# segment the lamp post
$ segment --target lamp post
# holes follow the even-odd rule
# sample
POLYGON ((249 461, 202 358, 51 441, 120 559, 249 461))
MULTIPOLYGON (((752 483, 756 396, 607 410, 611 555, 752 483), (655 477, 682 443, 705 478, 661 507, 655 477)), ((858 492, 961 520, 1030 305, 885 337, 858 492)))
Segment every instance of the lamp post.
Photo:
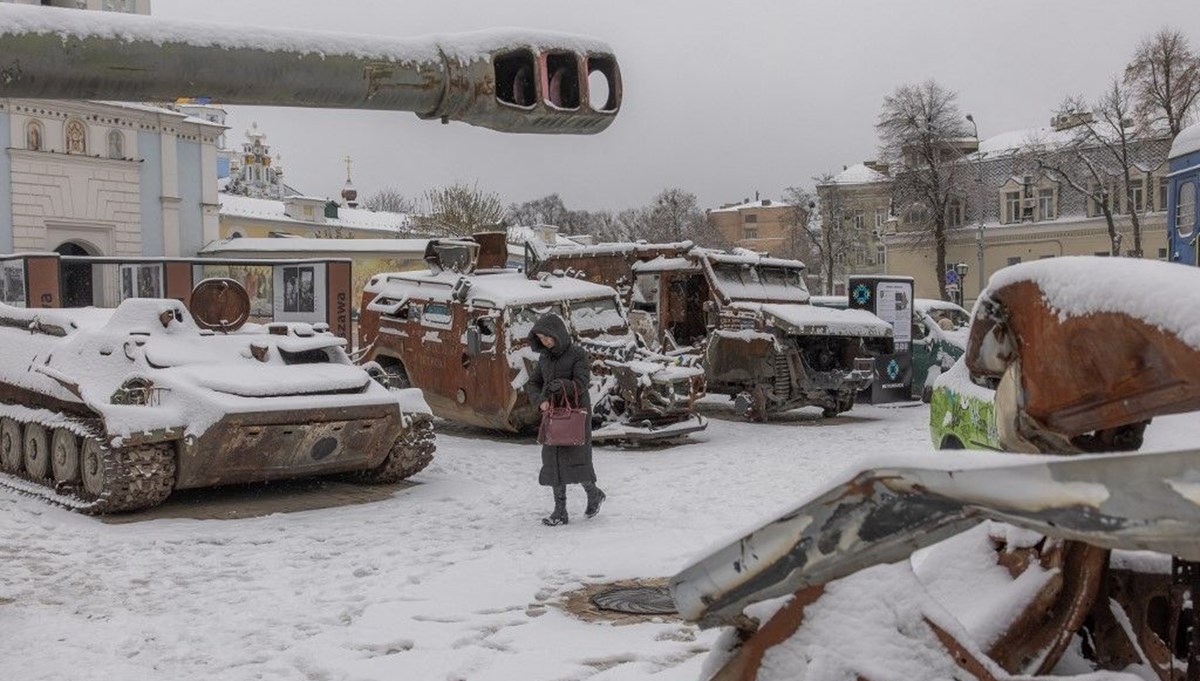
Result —
POLYGON ((986 284, 984 265, 984 231, 983 212, 984 208, 983 197, 983 179, 982 154, 979 147, 980 143, 976 121, 971 114, 967 114, 966 119, 972 124, 977 145, 976 155, 977 183, 976 211, 977 221, 977 248, 978 296, 982 294, 986 284))

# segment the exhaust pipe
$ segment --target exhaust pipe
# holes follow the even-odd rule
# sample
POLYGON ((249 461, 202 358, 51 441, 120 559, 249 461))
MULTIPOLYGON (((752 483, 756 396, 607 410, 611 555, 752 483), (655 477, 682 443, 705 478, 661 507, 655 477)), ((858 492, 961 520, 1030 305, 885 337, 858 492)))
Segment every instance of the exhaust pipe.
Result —
POLYGON ((593 134, 606 129, 620 109, 622 90, 619 67, 611 49, 602 41, 565 34, 508 29, 403 39, 307 31, 249 28, 205 23, 166 21, 149 16, 0 4, 0 97, 170 102, 182 97, 207 97, 222 104, 412 111, 420 118, 462 122, 503 132, 530 133, 593 134))

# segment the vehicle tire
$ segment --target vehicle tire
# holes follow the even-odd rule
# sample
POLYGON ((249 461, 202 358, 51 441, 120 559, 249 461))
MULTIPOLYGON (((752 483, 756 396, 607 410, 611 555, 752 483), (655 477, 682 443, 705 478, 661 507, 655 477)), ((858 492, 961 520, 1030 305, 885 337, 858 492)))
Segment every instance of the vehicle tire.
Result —
POLYGON ((10 473, 20 473, 23 467, 22 460, 22 434, 20 424, 10 418, 0 418, 0 470, 10 473))
POLYGON ((943 439, 939 446, 939 449, 946 450, 961 450, 966 449, 964 445, 955 435, 946 435, 943 439))
POLYGON ((55 483, 74 483, 79 479, 80 463, 80 453, 79 438, 69 430, 62 428, 57 428, 53 433, 51 441, 51 466, 55 483))
POLYGON ((38 423, 25 424, 22 441, 22 460, 27 474, 34 478, 47 478, 50 473, 50 457, 49 438, 45 428, 38 423))
POLYGON ((825 418, 833 418, 837 416, 840 412, 837 408, 832 408, 828 407, 822 409, 822 416, 825 418))

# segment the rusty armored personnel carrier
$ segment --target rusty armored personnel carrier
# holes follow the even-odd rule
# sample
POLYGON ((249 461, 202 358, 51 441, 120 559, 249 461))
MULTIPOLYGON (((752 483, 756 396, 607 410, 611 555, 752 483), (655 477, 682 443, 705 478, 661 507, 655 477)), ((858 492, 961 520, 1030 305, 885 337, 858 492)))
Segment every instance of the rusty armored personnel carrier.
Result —
POLYGON ((746 251, 724 252, 699 248, 685 242, 674 244, 612 244, 554 248, 532 242, 526 249, 526 268, 531 273, 562 271, 616 287, 625 293, 631 325, 653 347, 671 352, 701 356, 709 392, 735 397, 738 411, 755 420, 765 420, 769 414, 805 406, 819 406, 828 417, 850 409, 858 392, 872 384, 875 355, 891 352, 892 327, 865 311, 816 307, 809 304, 809 294, 803 279, 804 265, 798 261, 770 258, 746 251))
POLYGON ((1200 304, 1193 298, 1170 298, 1163 291, 1191 291, 1200 286, 1200 269, 1138 259, 1075 257, 1015 265, 994 275, 976 307, 965 362, 973 380, 1000 380, 994 402, 1001 447, 1009 451, 1066 455, 1040 458, 999 453, 933 454, 880 460, 683 570, 671 580, 679 611, 704 626, 732 626, 713 681, 748 681, 769 665, 778 677, 796 676, 807 660, 822 659, 827 673, 852 668, 862 680, 898 677, 889 655, 922 660, 928 677, 982 680, 1109 672, 1103 678, 1181 680, 1200 678, 1200 475, 1200 450, 1097 454, 1138 449, 1144 429, 1155 416, 1200 410, 1200 304), (893 580, 874 594, 894 619, 868 617, 855 591, 893 580), (840 627, 873 642, 869 650, 826 633, 830 612, 841 614, 840 627), (784 607, 761 607, 770 599, 786 596, 784 607))
POLYGON ((703 371, 693 358, 664 356, 642 347, 630 329, 615 289, 575 278, 546 274, 534 277, 502 268, 505 256, 503 233, 453 240, 433 240, 426 253, 431 272, 387 274, 374 277, 364 290, 359 332, 364 361, 376 362, 397 386, 420 388, 435 414, 450 420, 514 433, 535 429, 541 417, 522 389, 538 359, 526 340, 536 319, 551 312, 563 318, 575 341, 587 350, 593 361, 591 394, 595 424, 593 440, 640 441, 673 439, 706 428, 706 420, 694 413, 694 402, 703 395, 703 371))
POLYGON ((344 340, 305 324, 278 324, 226 334, 200 329, 179 300, 130 298, 116 308, 33 310, 0 305, 0 343, 6 348, 0 361, 0 470, 12 477, 0 477, 4 484, 78 510, 97 514, 142 509, 162 502, 173 490, 336 473, 352 473, 365 482, 395 482, 422 470, 433 457, 432 419, 419 409, 403 408, 399 397, 351 362, 343 349, 344 340))

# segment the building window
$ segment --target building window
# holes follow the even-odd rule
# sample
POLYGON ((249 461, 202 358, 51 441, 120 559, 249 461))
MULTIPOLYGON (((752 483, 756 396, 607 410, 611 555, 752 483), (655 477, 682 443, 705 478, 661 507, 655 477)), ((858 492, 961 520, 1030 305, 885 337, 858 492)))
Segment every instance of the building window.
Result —
POLYGON ((864 228, 865 224, 864 210, 855 210, 853 214, 853 222, 855 230, 860 231, 864 228))
POLYGON ((1142 213, 1145 209, 1145 183, 1144 179, 1139 178, 1129 181, 1130 198, 1133 204, 1126 207, 1132 212, 1142 213))
POLYGON ((1020 221, 1021 209, 1021 192, 1015 191, 1013 192, 1006 192, 1004 195, 1004 207, 1005 223, 1015 223, 1020 221))
POLYGON ((1180 184, 1178 188, 1176 222, 1175 227, 1179 236, 1186 238, 1191 236, 1195 228, 1196 216, 1196 186, 1194 182, 1188 181, 1180 184))
POLYGON ((884 227, 886 220, 886 209, 882 208, 875 208, 875 227, 878 229, 882 229, 884 227))
POLYGON ((1037 218, 1039 221, 1048 220, 1052 220, 1056 218, 1055 192, 1054 188, 1040 188, 1037 194, 1037 201, 1038 209, 1037 218))
POLYGON ((31 151, 39 151, 43 150, 44 136, 44 130, 41 123, 37 121, 30 121, 26 127, 26 148, 31 151))
POLYGON ((1022 262, 1022 258, 1018 256, 1007 257, 1007 266, 1010 266, 1018 264, 1022 262))
POLYGON ((118 130, 113 130, 109 132, 107 139, 108 147, 108 158, 113 159, 125 159, 124 148, 124 136, 122 132, 118 130))
POLYGON ((746 214, 744 217, 744 222, 749 224, 753 224, 757 223, 757 214, 746 214))
POLYGON ((757 226, 750 226, 748 225, 744 227, 744 234, 743 238, 748 240, 751 239, 758 239, 758 230, 757 226))
POLYGON ((81 120, 74 119, 67 122, 66 129, 66 150, 68 154, 87 154, 86 126, 81 120))
POLYGON ((1093 183, 1089 187, 1090 195, 1089 206, 1090 212, 1092 217, 1102 216, 1104 213, 1104 205, 1107 201, 1111 207, 1112 203, 1111 198, 1107 188, 1093 183))
POLYGON ((877 262, 880 266, 886 264, 886 247, 882 244, 878 244, 876 247, 877 258, 877 262))
POLYGON ((947 206, 946 226, 953 228, 962 226, 964 221, 964 203, 959 199, 955 198, 950 200, 947 206))
POLYGON ((1166 211, 1168 207, 1169 185, 1169 179, 1166 177, 1159 177, 1158 186, 1156 210, 1161 211, 1166 211))

